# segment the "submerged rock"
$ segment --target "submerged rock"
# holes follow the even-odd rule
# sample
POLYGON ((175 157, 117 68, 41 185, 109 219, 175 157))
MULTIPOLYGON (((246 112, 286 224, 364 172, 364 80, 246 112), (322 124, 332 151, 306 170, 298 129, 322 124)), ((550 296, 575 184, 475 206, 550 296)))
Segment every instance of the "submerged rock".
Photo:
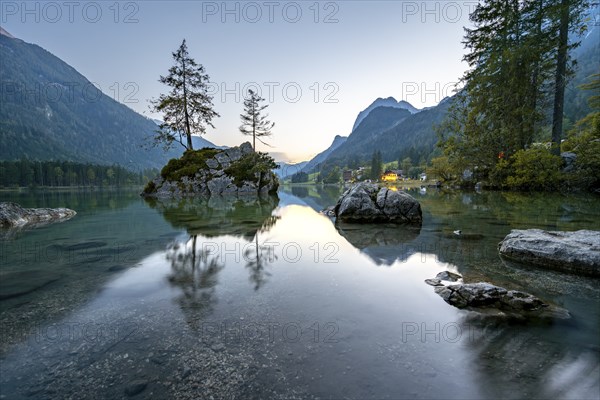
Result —
POLYGON ((555 231, 545 231, 537 229, 513 230, 499 244, 499 251, 502 256, 518 262, 574 273, 579 273, 594 276, 600 276, 600 231, 581 230, 573 232, 555 231))
POLYGON ((442 271, 436 275, 436 279, 441 280, 455 282, 461 281, 462 279, 462 275, 448 271, 442 271))
POLYGON ((124 391, 127 396, 134 396, 140 393, 145 390, 148 384, 147 380, 138 379, 138 380, 131 381, 125 388, 124 391))
POLYGON ((337 220, 345 222, 378 223, 384 222, 403 223, 411 223, 420 224, 422 221, 422 213, 420 205, 413 197, 406 193, 401 191, 394 191, 384 187, 380 188, 375 184, 360 183, 347 191, 340 197, 334 209, 337 220))
POLYGON ((68 219, 76 215, 76 211, 66 208, 58 208, 54 209, 48 208, 23 208, 18 204, 10 202, 2 202, 0 205, 0 227, 8 228, 21 227, 28 225, 44 225, 50 223, 68 219))
POLYGON ((45 270, 27 270, 23 271, 16 271, 0 272, 0 300, 4 300, 9 298, 21 296, 42 288, 60 279, 62 276, 56 272, 45 270))
POLYGON ((491 283, 479 282, 481 283, 456 284, 445 286, 437 286, 433 289, 439 295, 449 304, 461 309, 466 309, 474 311, 498 310, 513 316, 526 317, 567 319, 571 317, 567 310, 559 307, 548 304, 533 295, 523 292, 514 290, 510 290, 490 284, 491 283))

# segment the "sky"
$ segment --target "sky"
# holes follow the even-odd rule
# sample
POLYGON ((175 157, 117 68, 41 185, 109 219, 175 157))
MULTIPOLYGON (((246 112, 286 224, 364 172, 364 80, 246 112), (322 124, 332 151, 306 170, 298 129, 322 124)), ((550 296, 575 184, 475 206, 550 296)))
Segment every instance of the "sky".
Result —
POLYGON ((214 108, 221 116, 214 121, 216 129, 209 129, 204 137, 218 145, 235 146, 248 139, 239 133, 240 114, 243 110, 243 96, 249 88, 257 90, 265 100, 270 120, 275 122, 272 136, 266 140, 272 147, 260 146, 259 150, 277 153, 277 158, 292 162, 307 160, 328 147, 336 135, 349 135, 358 113, 380 96, 406 100, 418 108, 433 106, 452 93, 454 86, 467 68, 462 59, 464 49, 461 43, 469 12, 476 6, 476 1, 157 1, 4 1, 0 2, 0 25, 14 36, 44 48, 75 68, 108 95, 147 117, 161 119, 149 108, 149 101, 169 89, 157 81, 172 64, 172 54, 186 38, 191 57, 203 65, 210 77, 214 108))

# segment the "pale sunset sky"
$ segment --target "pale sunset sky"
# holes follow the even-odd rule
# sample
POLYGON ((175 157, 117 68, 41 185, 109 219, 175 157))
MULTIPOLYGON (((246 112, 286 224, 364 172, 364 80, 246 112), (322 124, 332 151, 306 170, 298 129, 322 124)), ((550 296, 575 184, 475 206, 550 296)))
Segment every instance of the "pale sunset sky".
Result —
POLYGON ((267 111, 276 125, 269 142, 273 147, 260 150, 280 153, 279 157, 295 162, 309 159, 329 146, 335 135, 349 135, 358 113, 379 97, 393 96, 398 100, 406 100, 418 108, 432 106, 451 93, 454 85, 466 69, 466 64, 461 61, 464 50, 462 45, 463 27, 469 25, 468 16, 477 1, 265 1, 251 2, 173 1, 19 2, 3 1, 0 5, 0 24, 14 36, 41 46, 69 64, 97 85, 103 92, 148 117, 161 118, 149 110, 149 101, 168 89, 157 81, 172 64, 171 54, 186 38, 191 56, 205 67, 211 78, 215 109, 221 116, 204 137, 218 145, 236 145, 247 139, 238 132, 244 93, 249 88, 258 89, 269 105, 267 111))

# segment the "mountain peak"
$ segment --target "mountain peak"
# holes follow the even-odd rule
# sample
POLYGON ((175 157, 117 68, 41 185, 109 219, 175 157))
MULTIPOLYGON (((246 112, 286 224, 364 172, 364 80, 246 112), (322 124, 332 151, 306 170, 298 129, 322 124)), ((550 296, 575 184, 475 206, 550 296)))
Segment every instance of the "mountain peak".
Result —
POLYGON ((345 143, 347 139, 347 137, 339 135, 336 135, 332 143, 329 148, 318 154, 312 159, 303 166, 302 171, 309 173, 313 172, 322 162, 326 160, 333 151, 345 143))
POLYGON ((0 35, 3 35, 13 39, 17 39, 16 38, 4 29, 1 26, 0 28, 0 35))
POLYGON ((377 98, 371 105, 361 112, 359 113, 352 130, 353 132, 363 120, 367 117, 370 112, 376 108, 381 107, 390 107, 395 108, 404 109, 408 111, 412 114, 417 114, 420 110, 416 108, 406 101, 402 100, 398 101, 393 97, 392 96, 385 98, 377 98))

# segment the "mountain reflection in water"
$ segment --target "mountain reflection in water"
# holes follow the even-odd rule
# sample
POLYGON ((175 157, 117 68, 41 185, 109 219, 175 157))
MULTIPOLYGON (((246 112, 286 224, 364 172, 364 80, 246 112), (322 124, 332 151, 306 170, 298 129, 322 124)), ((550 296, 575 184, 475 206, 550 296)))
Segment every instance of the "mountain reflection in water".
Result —
POLYGON ((497 244, 512 228, 597 229, 600 213, 598 199, 590 196, 520 195, 498 193, 411 192, 423 205, 424 220, 421 229, 407 226, 338 225, 318 211, 334 204, 341 188, 306 185, 300 188, 281 188, 278 199, 150 202, 128 197, 122 208, 78 207, 78 216, 69 222, 18 234, 3 251, 10 264, 2 267, 3 276, 41 267, 39 262, 12 249, 40 240, 45 248, 78 248, 77 257, 42 261, 45 269, 65 275, 59 281, 0 302, 3 333, 11 332, 0 357, 0 385, 6 398, 122 398, 134 382, 147 385, 135 398, 337 398, 366 399, 397 398, 597 398, 599 386, 599 287, 594 279, 508 263, 498 257, 497 244), (424 281, 447 269, 461 273, 466 282, 485 281, 511 289, 523 290, 570 310, 572 321, 517 321, 460 310, 445 303, 424 281), (64 310, 36 320, 34 330, 18 321, 35 310, 64 310), (131 246, 126 258, 120 253, 99 259, 98 249, 119 249, 123 239, 131 246), (86 337, 63 334, 74 327, 117 334, 86 337), (72 300, 76 293, 84 294, 79 302, 72 300))

